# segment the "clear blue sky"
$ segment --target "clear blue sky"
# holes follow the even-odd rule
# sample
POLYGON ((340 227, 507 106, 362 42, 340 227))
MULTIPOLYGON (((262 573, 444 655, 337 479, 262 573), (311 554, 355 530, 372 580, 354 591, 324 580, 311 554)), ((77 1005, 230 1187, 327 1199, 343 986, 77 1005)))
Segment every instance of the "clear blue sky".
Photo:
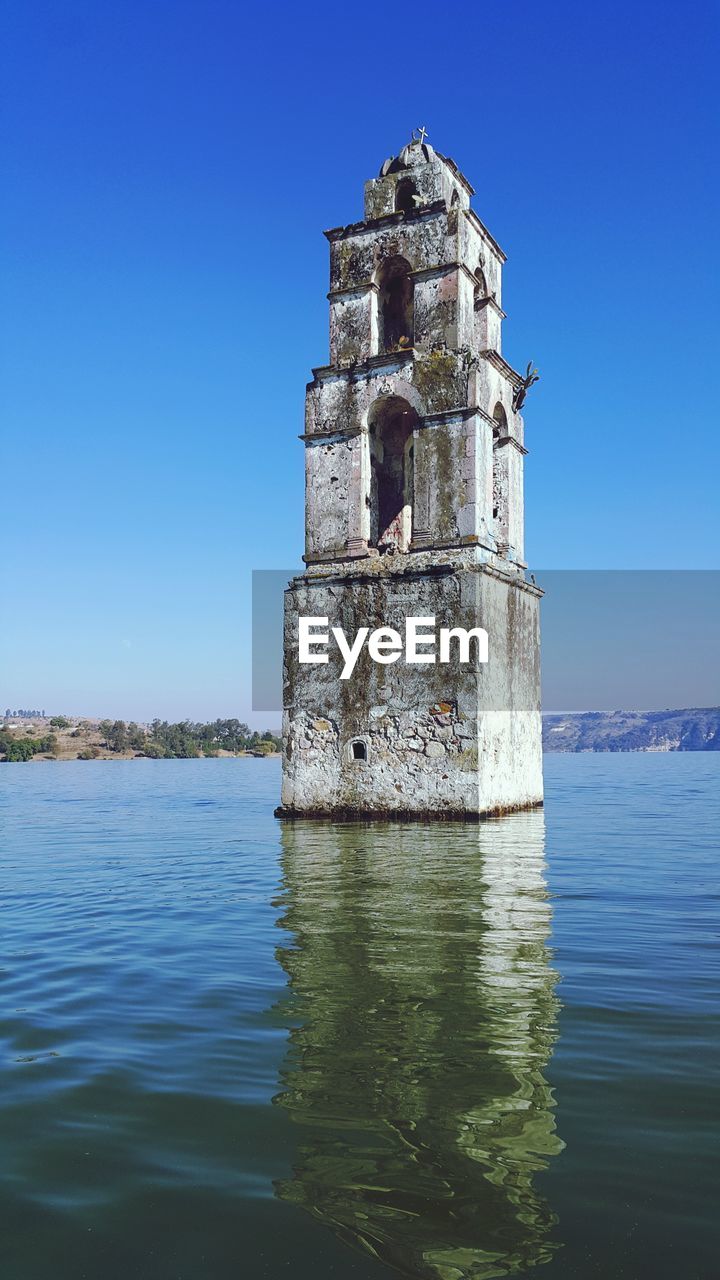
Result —
POLYGON ((717 143, 718 6, 714 3, 545 3, 248 6, 210 0, 100 3, 10 1, 3 36, 4 132, 2 450, 3 503, 1 703, 126 717, 248 715, 250 571, 296 563, 302 550, 302 409, 309 368, 327 360, 327 246, 321 230, 362 216, 362 183, 424 123, 435 146, 454 158, 476 187, 475 208, 509 254, 504 287, 506 357, 519 366, 532 357, 543 375, 527 404, 527 546, 531 567, 610 568, 717 567, 718 172, 717 143))

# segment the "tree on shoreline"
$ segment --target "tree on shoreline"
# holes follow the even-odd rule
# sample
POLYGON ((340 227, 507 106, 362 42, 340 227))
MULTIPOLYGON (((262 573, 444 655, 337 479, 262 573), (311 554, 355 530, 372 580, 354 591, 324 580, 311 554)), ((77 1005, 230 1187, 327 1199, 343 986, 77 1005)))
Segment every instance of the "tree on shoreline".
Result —
MULTIPOLYGON (((246 723, 231 717, 206 723, 186 721, 172 723, 155 719, 147 729, 133 722, 105 719, 99 722, 97 729, 102 744, 109 753, 120 755, 131 752, 151 759, 216 757, 222 752, 235 753, 249 751, 256 755, 266 755, 281 749, 280 739, 269 730, 262 733, 251 731, 246 723)), ((26 761, 41 753, 58 753, 59 742, 55 733, 36 738, 29 736, 19 737, 7 729, 0 732, 0 756, 9 762, 26 761)), ((101 752, 91 741, 75 758, 94 760, 101 752)), ((68 735, 72 738, 86 737, 93 730, 86 721, 68 735)), ((72 729, 73 722, 68 719, 66 728, 72 729)))
POLYGON ((230 752, 251 751, 261 755, 280 750, 281 740, 269 730, 262 733, 250 730, 248 725, 234 717, 206 723, 189 721, 171 722, 154 719, 147 732, 134 722, 115 721, 103 720, 98 727, 108 750, 119 753, 132 749, 149 758, 183 758, 216 757, 220 751, 230 752))

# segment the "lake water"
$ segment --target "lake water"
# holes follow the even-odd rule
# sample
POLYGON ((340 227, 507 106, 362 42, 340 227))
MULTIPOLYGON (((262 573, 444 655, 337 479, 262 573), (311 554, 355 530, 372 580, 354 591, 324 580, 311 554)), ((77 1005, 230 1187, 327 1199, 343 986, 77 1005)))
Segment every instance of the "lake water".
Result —
POLYGON ((546 809, 473 827, 281 825, 271 815, 279 790, 278 761, 246 760, 40 763, 0 766, 2 837, 0 944, 0 1275, 6 1280, 236 1280, 239 1276, 371 1280, 398 1275, 443 1280, 529 1274, 549 1280, 708 1280, 718 1274, 718 858, 720 755, 548 756, 546 809))

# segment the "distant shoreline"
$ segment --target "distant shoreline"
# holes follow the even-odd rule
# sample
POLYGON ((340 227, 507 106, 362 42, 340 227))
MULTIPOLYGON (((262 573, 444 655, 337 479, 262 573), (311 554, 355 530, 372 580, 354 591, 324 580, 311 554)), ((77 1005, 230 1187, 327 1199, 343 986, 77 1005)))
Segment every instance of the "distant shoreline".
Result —
POLYGON ((580 712, 564 714, 544 714, 543 719, 543 749, 545 753, 622 752, 653 752, 720 751, 720 707, 640 712, 625 711, 605 712, 580 712))
MULTIPOLYGON (((201 754, 194 756, 168 756, 162 757, 152 756, 139 752, 119 752, 99 751, 97 755, 89 756, 81 756, 79 752, 58 754, 40 751, 33 754, 26 763, 39 761, 44 762, 52 761, 57 763, 74 762, 92 763, 96 761, 109 762, 125 762, 133 760, 161 759, 159 760, 198 759, 208 760, 219 759, 281 759, 281 752, 277 751, 260 752, 246 751, 231 752, 221 751, 207 755, 201 754)), ((0 756, 0 764, 8 762, 0 756)))
MULTIPOLYGON (((272 730, 259 735, 237 720, 219 720, 205 724, 154 722, 150 725, 56 716, 6 718, 0 732, 0 763, 27 762, 31 760, 108 760, 206 758, 280 758, 280 736, 272 730)), ((660 753, 698 751, 720 751, 720 707, 642 712, 624 711, 551 713, 543 715, 543 753, 660 753)))
POLYGON ((126 760, 140 758, 164 759, 173 758, 260 757, 279 755, 282 743, 278 736, 268 729, 262 733, 251 731, 247 725, 235 718, 205 722, 184 721, 173 723, 157 719, 148 724, 118 720, 69 717, 62 715, 38 716, 18 714, 6 716, 0 727, 0 760, 5 763, 26 763, 32 760, 126 760))

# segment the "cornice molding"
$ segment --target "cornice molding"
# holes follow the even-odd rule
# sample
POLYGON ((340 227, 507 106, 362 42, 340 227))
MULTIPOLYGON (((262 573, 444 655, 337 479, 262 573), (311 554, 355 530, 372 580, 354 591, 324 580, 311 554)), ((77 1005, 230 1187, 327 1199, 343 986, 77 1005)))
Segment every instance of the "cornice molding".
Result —
POLYGON ((497 302, 494 294, 489 294, 477 300, 474 305, 476 312, 489 306, 498 315, 501 320, 506 319, 506 314, 497 302))
MULTIPOLYGON (((493 429, 499 424, 480 406, 474 405, 454 407, 426 415, 417 415, 416 428, 426 429, 441 425, 448 425, 459 422, 464 422, 476 416, 493 429)), ((321 429, 300 434, 297 438, 306 443, 317 442, 331 443, 335 441, 342 442, 367 433, 368 429, 365 424, 352 427, 344 428, 321 429)), ((499 448, 511 444, 522 456, 527 456, 528 450, 512 435, 507 434, 493 440, 493 448, 499 448)))
POLYGON ((334 428, 330 430, 320 430, 313 432, 299 434, 298 439, 307 444, 316 443, 341 443, 365 433, 366 429, 360 426, 345 428, 334 428))
POLYGON ((426 267, 422 267, 410 272, 409 275, 415 280, 423 280, 442 277, 457 269, 460 264, 456 261, 449 261, 449 262, 426 267))
POLYGON ((316 367, 312 369, 314 381, 307 384, 308 390, 318 383, 330 380, 334 377, 344 381, 352 378, 367 376, 377 370, 381 370, 385 368, 391 369, 395 366, 402 369, 411 361, 415 352, 414 348, 410 347, 390 353, 382 353, 368 358, 364 361, 345 366, 332 365, 316 367))
POLYGON ((340 287, 332 289, 326 295, 329 301, 332 301, 344 297, 348 298, 354 296, 361 297, 368 293, 379 292, 378 286, 373 281, 365 281, 357 284, 344 287, 340 287))
POLYGON ((417 425, 421 427, 429 427, 446 423, 453 419, 459 421, 463 421, 467 420, 475 415, 476 409, 472 406, 457 406, 452 408, 418 417, 417 425))
POLYGON ((435 154, 451 171, 470 197, 475 194, 475 189, 459 168, 455 161, 451 157, 447 156, 436 150, 435 154))
POLYGON ((494 429, 497 425, 496 420, 485 410, 479 406, 475 405, 474 408, 474 412, 484 421, 494 429))
POLYGON ((412 213, 406 213, 402 211, 396 211, 381 215, 375 218, 360 221, 329 229, 324 232, 325 237, 332 243, 336 241, 403 224, 416 224, 449 212, 446 202, 441 199, 424 206, 412 213))
POLYGON ((495 349, 484 349, 479 353, 480 357, 490 363, 517 391, 523 384, 523 378, 495 349))
POLYGON ((527 456, 528 451, 515 437, 508 435, 495 439, 492 446, 495 448, 499 448, 507 445, 511 445, 523 456, 527 456))
POLYGON ((500 259, 502 263, 506 262, 507 256, 499 244, 492 235, 473 209, 470 208, 462 210, 465 217, 474 225, 476 229, 493 249, 500 259))

